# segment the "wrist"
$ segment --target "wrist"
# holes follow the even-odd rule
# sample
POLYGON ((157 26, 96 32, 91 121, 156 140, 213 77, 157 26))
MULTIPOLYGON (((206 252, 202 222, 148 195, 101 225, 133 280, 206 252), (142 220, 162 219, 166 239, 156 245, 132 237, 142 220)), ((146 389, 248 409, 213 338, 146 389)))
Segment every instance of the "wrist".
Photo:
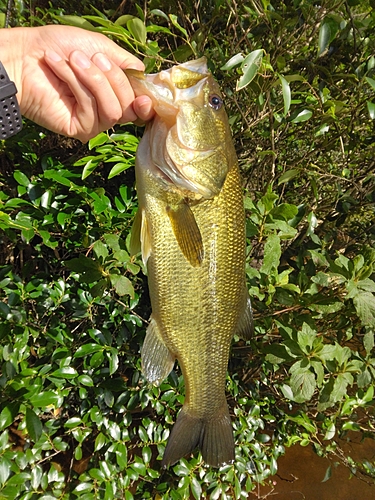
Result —
POLYGON ((0 139, 4 140, 18 133, 22 128, 22 118, 18 102, 16 97, 17 91, 15 83, 9 79, 9 77, 2 63, 0 61, 0 139))
POLYGON ((17 99, 22 111, 22 73, 24 54, 24 30, 29 28, 2 28, 0 31, 0 59, 10 80, 14 83, 17 89, 17 99))
POLYGON ((0 139, 6 139, 14 135, 22 129, 22 118, 19 105, 18 96, 19 98, 18 89, 21 85, 21 77, 22 60, 16 52, 19 51, 21 39, 16 36, 19 32, 14 32, 13 29, 1 29, 0 32, 0 139), (14 42, 18 38, 17 43, 14 42), (19 83, 16 83, 17 79, 19 83))

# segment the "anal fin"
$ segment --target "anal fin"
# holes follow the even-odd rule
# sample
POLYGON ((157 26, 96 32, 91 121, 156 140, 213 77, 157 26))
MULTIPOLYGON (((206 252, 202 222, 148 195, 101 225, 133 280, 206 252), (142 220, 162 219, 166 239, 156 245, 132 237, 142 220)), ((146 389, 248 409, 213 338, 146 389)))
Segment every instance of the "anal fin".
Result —
POLYGON ((170 219, 173 231, 180 248, 183 254, 193 267, 199 267, 202 261, 204 254, 202 237, 193 213, 190 207, 185 201, 175 206, 167 206, 167 213, 170 219))
POLYGON ((147 329, 146 337, 141 350, 142 371, 147 380, 152 384, 158 386, 169 374, 173 368, 175 360, 163 340, 159 328, 155 319, 151 318, 150 324, 147 329))

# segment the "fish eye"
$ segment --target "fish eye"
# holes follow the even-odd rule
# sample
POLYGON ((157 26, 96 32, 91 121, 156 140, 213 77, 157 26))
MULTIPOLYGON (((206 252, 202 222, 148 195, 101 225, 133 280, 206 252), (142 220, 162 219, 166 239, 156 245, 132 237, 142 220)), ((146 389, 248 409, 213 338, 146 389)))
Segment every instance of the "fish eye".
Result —
POLYGON ((209 96, 209 104, 213 109, 218 110, 222 107, 223 103, 223 101, 218 95, 214 94, 209 96))

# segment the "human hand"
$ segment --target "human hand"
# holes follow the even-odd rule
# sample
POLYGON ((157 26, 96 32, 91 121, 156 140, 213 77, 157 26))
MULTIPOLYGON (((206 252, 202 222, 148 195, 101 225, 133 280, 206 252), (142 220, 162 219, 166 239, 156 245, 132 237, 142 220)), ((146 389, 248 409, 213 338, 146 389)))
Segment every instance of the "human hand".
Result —
POLYGON ((21 112, 24 116, 54 132, 77 138, 84 142, 117 123, 124 123, 132 121, 148 121, 153 115, 151 100, 145 96, 135 98, 133 90, 122 69, 131 68, 144 70, 143 63, 103 35, 78 28, 67 26, 52 25, 44 27, 0 29, 1 59, 11 80, 15 81, 18 91, 17 98, 20 104, 21 112))

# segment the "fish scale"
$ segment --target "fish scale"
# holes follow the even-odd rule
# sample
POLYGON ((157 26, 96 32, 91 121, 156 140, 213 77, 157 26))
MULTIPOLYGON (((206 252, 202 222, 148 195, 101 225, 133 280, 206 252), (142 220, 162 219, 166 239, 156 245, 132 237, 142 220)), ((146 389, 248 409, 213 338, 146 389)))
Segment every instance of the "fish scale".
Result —
POLYGON ((231 339, 235 333, 249 339, 252 331, 251 308, 245 281, 245 219, 240 174, 226 115, 224 109, 210 109, 210 97, 219 95, 218 86, 207 69, 205 61, 201 59, 178 66, 179 90, 173 88, 173 69, 164 71, 154 87, 153 82, 159 75, 128 75, 136 93, 147 93, 154 101, 157 116, 148 126, 139 146, 136 158, 136 177, 140 216, 137 220, 142 228, 133 232, 141 235, 142 255, 147 266, 148 280, 152 309, 151 321, 142 350, 142 365, 145 376, 151 383, 158 384, 168 375, 176 358, 181 368, 185 384, 185 401, 169 438, 162 464, 167 467, 198 447, 207 463, 215 467, 234 461, 234 439, 225 393, 225 383, 231 339), (173 165, 173 179, 163 158, 154 157, 164 149, 152 147, 153 136, 163 141, 162 131, 168 132, 163 116, 163 107, 157 89, 161 82, 173 91, 162 93, 175 101, 167 102, 169 127, 177 126, 176 141, 163 139, 168 146, 182 149, 167 153, 178 163, 173 165), (196 146, 196 154, 183 150, 185 143, 196 146), (182 84, 185 69, 192 88, 182 84), (194 127, 186 128, 192 117, 192 108, 195 115, 194 127), (173 105, 176 109, 175 123, 170 117, 173 105), (190 158, 191 163, 186 164, 184 158, 190 158))

